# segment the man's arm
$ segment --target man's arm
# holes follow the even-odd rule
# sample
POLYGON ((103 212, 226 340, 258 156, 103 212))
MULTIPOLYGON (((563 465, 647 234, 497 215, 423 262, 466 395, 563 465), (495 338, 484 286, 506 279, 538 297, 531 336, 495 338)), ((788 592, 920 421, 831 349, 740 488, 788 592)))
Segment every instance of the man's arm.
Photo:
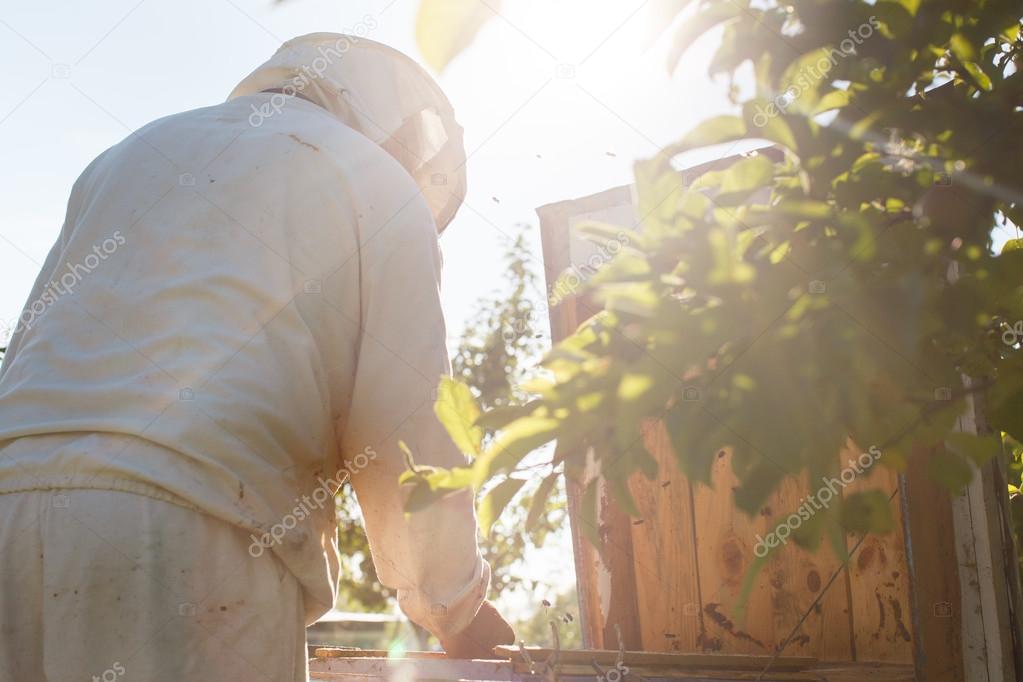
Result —
POLYGON ((405 469, 405 460, 398 444, 401 440, 410 448, 418 464, 451 467, 467 463, 433 413, 435 390, 441 376, 450 374, 444 320, 439 297, 440 259, 432 220, 423 201, 412 201, 374 235, 362 234, 362 335, 350 412, 342 428, 342 450, 346 460, 363 451, 372 459, 369 465, 350 476, 362 511, 377 573, 382 583, 397 590, 399 604, 409 618, 431 631, 460 655, 476 655, 509 638, 510 628, 494 642, 481 641, 476 649, 460 644, 465 637, 480 640, 466 631, 476 618, 490 583, 490 568, 479 551, 472 493, 468 489, 449 496, 423 510, 407 516, 403 507, 407 491, 398 487, 398 478, 405 469))

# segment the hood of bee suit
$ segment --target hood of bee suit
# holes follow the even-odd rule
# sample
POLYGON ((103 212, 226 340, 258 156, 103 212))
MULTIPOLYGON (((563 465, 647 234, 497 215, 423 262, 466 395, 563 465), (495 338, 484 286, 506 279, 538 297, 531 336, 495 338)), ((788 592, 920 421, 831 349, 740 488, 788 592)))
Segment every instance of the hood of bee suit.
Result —
POLYGON ((401 163, 418 184, 433 214, 439 233, 450 223, 464 199, 466 190, 465 153, 462 128, 455 119, 451 104, 433 78, 417 63, 397 50, 365 38, 333 33, 316 33, 293 39, 283 44, 273 56, 244 79, 229 96, 228 100, 270 89, 280 89, 285 96, 300 95, 320 106, 385 149, 401 163))

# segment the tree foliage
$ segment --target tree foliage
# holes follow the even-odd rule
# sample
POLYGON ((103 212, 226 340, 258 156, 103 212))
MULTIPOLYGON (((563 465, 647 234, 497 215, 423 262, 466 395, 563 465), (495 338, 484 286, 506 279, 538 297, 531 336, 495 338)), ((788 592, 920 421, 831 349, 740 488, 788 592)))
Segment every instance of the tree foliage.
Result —
MULTIPOLYGON (((624 510, 634 509, 625 481, 637 472, 652 477, 657 468, 639 433, 651 419, 665 425, 679 467, 694 480, 707 482, 713 457, 723 446, 733 449, 737 505, 755 514, 784 477, 808 470, 814 479, 835 474, 848 439, 863 449, 878 447, 883 465, 902 470, 914 448, 929 451, 929 472, 952 491, 962 490, 974 467, 1002 451, 998 431, 1023 439, 1023 352, 1007 333, 1023 326, 1023 257, 1017 241, 995 254, 990 235, 997 221, 1023 221, 1023 86, 1020 8, 1016 2, 947 0, 675 0, 659 3, 668 17, 681 16, 672 54, 672 67, 693 40, 715 26, 723 32, 710 72, 732 78, 733 113, 705 121, 652 159, 635 164, 640 225, 614 260, 587 281, 581 293, 603 308, 543 359, 543 372, 525 387, 537 396, 522 408, 485 410, 476 422, 498 430, 463 477, 479 488, 516 476, 529 452, 556 440, 551 463, 578 477, 588 451, 624 510), (698 148, 755 139, 770 142, 772 151, 733 157, 691 184, 673 165, 679 155, 698 148), (983 406, 994 435, 956 433, 957 419, 973 399, 983 406)), ((798 540, 809 546, 840 529, 883 531, 892 521, 873 490, 828 509, 798 540)), ((597 228, 590 233, 599 242, 609 238, 597 228)))

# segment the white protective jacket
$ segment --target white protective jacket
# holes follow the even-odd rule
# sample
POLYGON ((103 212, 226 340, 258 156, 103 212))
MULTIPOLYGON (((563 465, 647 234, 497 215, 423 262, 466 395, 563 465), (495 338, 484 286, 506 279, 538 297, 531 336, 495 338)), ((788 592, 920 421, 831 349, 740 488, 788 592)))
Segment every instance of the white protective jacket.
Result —
POLYGON ((489 585, 490 571, 479 551, 471 493, 458 493, 424 511, 406 517, 397 478, 406 466, 397 441, 405 441, 420 463, 450 466, 465 463, 432 412, 436 385, 449 368, 438 289, 440 265, 435 218, 446 225, 465 190, 460 131, 432 80, 411 103, 409 87, 394 87, 392 99, 381 95, 386 79, 407 79, 417 68, 407 58, 363 39, 321 34, 291 41, 269 63, 247 78, 224 104, 174 115, 149 124, 99 156, 74 184, 62 232, 41 270, 0 371, 0 492, 56 488, 97 488, 129 491, 189 506, 251 531, 253 556, 272 550, 303 585, 309 622, 333 606, 339 576, 333 497, 344 475, 349 474, 363 513, 379 578, 396 591, 406 615, 436 633, 457 633, 472 619, 489 585), (342 103, 361 112, 346 119, 342 103), (310 79, 300 88, 294 78, 302 72, 310 79), (262 91, 285 86, 285 95, 262 91))

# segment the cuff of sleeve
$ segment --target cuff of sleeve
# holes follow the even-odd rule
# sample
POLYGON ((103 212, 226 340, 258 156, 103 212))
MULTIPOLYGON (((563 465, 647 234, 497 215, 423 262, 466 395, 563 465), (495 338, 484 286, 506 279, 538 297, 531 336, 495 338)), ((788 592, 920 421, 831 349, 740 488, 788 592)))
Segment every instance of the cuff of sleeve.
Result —
POLYGON ((488 591, 491 577, 490 565, 477 554, 477 565, 472 578, 463 587, 450 597, 440 600, 419 590, 411 590, 399 589, 397 595, 400 608, 410 619, 428 630, 437 637, 448 637, 460 633, 470 624, 478 611, 488 591))

